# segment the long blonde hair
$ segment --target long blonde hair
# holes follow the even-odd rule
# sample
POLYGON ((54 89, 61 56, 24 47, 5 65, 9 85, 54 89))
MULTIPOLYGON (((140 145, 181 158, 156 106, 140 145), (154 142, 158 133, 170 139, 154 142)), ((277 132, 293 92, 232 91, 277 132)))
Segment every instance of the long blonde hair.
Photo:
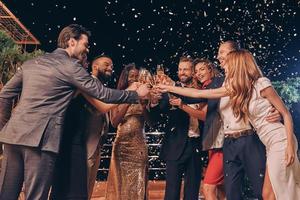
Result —
POLYGON ((252 95, 254 87, 254 83, 263 75, 256 62, 254 57, 249 51, 244 49, 240 49, 232 52, 227 55, 226 65, 228 66, 228 70, 225 82, 225 87, 229 90, 230 101, 234 114, 237 118, 242 119, 246 122, 249 117, 249 105, 252 95))

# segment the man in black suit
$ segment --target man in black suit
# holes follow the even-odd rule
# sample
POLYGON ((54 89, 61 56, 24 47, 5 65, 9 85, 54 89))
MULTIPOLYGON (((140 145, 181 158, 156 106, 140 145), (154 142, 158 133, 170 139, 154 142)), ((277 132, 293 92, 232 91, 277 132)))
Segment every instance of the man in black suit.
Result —
MULTIPOLYGON (((198 200, 199 190, 201 178, 202 165, 201 162, 201 141, 199 132, 191 134, 189 130, 190 126, 190 118, 189 114, 178 108, 176 109, 170 109, 169 99, 167 95, 164 94, 158 105, 152 108, 150 113, 153 115, 161 116, 160 113, 166 117, 164 127, 165 136, 162 144, 160 157, 166 161, 166 181, 165 200, 180 200, 180 191, 182 178, 184 174, 184 199, 189 200, 198 200)), ((191 58, 181 57, 179 62, 178 69, 178 77, 180 81, 178 84, 183 87, 190 87, 192 82, 193 70, 193 61, 191 58)), ((181 99, 185 102, 185 97, 181 99)), ((161 124, 164 120, 159 120, 161 124)))
MULTIPOLYGON (((89 95, 105 102, 116 103, 123 103, 121 102, 133 103, 137 102, 140 96, 148 95, 149 91, 145 85, 138 88, 136 92, 115 90, 104 87, 98 79, 94 78, 87 73, 80 63, 85 59, 88 52, 88 41, 90 34, 84 27, 76 24, 72 24, 64 28, 59 35, 58 40, 58 48, 53 52, 25 62, 8 83, 3 88, 0 93, 0 102, 10 105, 12 100, 21 93, 19 102, 9 120, 1 131, 0 138, 0 142, 4 143, 4 157, 2 162, 3 168, 0 175, 0 200, 13 200, 17 199, 22 187, 24 180, 26 199, 47 199, 52 179, 55 162, 59 149, 65 115, 67 107, 73 96, 76 88, 89 95)), ((6 113, 10 112, 11 106, 1 107, 0 113, 6 113)))

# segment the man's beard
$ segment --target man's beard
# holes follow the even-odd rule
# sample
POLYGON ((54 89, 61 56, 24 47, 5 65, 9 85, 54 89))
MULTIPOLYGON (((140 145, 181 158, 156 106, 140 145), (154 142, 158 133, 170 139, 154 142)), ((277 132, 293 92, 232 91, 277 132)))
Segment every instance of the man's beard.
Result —
POLYGON ((102 82, 106 82, 110 80, 112 75, 108 75, 104 73, 106 72, 99 72, 97 78, 102 82))
POLYGON ((80 61, 82 65, 84 68, 88 68, 89 64, 87 57, 87 54, 81 54, 81 56, 80 61))
POLYGON ((78 59, 81 65, 85 68, 87 68, 89 64, 88 60, 87 59, 87 53, 81 53, 77 55, 76 54, 71 57, 78 59))
POLYGON ((188 77, 183 80, 181 78, 179 79, 181 83, 186 84, 187 84, 191 83, 192 79, 192 77, 188 77))

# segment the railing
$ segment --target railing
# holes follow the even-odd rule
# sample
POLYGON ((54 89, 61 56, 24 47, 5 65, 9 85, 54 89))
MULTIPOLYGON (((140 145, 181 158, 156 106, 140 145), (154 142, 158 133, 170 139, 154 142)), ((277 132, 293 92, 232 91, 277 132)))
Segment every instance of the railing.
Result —
MULTIPOLYGON (((164 134, 163 132, 159 132, 155 131, 157 132, 147 132, 146 134, 146 138, 148 146, 149 168, 149 179, 152 180, 164 180, 165 178, 165 163, 159 159, 159 155, 161 143, 164 134)), ((104 145, 103 144, 100 164, 98 172, 97 180, 106 180, 108 174, 111 155, 112 145, 116 135, 116 133, 108 133, 108 137, 106 142, 104 145)))

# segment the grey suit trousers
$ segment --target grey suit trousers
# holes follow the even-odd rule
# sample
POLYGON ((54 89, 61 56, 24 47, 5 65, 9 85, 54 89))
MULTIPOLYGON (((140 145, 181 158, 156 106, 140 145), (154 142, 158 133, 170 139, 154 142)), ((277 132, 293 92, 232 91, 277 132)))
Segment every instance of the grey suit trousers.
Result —
POLYGON ((101 155, 100 150, 101 152, 102 145, 99 144, 97 147, 96 151, 94 153, 91 157, 87 159, 87 165, 88 173, 87 171, 88 179, 87 181, 88 185, 88 199, 91 199, 95 183, 98 171, 99 165, 100 165, 101 155))
POLYGON ((4 149, 2 165, 2 169, 5 170, 1 175, 0 180, 0 200, 17 200, 20 192, 24 183, 26 200, 47 200, 49 191, 52 181, 53 172, 57 153, 56 155, 54 152, 42 151, 36 147, 31 147, 16 145, 4 144, 4 149))

